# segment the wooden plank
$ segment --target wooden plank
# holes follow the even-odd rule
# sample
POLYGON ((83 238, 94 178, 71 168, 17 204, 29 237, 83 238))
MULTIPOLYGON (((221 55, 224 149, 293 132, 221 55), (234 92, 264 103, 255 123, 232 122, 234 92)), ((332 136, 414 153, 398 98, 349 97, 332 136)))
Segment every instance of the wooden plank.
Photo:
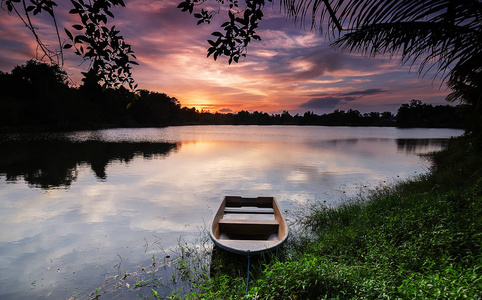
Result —
POLYGON ((253 253, 260 252, 267 249, 278 245, 279 241, 269 241, 247 240, 223 240, 223 244, 224 248, 233 252, 237 252, 243 254, 249 250, 253 253))
POLYGON ((226 207, 224 211, 224 213, 232 213, 237 214, 235 213, 242 214, 274 214, 274 210, 271 208, 250 208, 226 207))
POLYGON ((274 220, 225 220, 223 219, 219 221, 219 226, 220 234, 224 233, 229 234, 259 235, 264 235, 268 234, 277 233, 279 228, 279 223, 274 220))
POLYGON ((278 221, 274 220, 257 220, 239 219, 221 219, 220 221, 219 219, 219 224, 240 224, 242 225, 246 224, 253 225, 279 225, 278 221))
POLYGON ((265 197, 249 198, 245 198, 237 196, 225 196, 226 206, 227 207, 238 207, 245 206, 266 207, 272 207, 273 199, 273 197, 265 197))

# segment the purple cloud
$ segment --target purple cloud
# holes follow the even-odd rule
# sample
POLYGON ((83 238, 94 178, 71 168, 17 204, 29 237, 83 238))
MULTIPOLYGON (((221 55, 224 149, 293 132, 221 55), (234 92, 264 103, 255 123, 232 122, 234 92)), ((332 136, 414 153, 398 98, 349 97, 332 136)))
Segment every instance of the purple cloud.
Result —
POLYGON ((377 88, 379 89, 371 89, 361 90, 344 93, 340 93, 333 95, 311 95, 314 96, 319 96, 316 98, 314 98, 300 105, 299 108, 326 112, 327 111, 331 111, 341 104, 346 104, 364 97, 365 96, 375 95, 387 92, 386 90, 377 88))
POLYGON ((356 96, 361 97, 369 95, 373 95, 388 92, 382 89, 367 89, 365 90, 349 92, 344 94, 340 94, 343 96, 356 96))
POLYGON ((333 110, 341 101, 346 100, 346 98, 340 97, 325 97, 321 98, 314 98, 300 105, 300 108, 303 108, 313 110, 322 110, 324 111, 329 110, 333 110))

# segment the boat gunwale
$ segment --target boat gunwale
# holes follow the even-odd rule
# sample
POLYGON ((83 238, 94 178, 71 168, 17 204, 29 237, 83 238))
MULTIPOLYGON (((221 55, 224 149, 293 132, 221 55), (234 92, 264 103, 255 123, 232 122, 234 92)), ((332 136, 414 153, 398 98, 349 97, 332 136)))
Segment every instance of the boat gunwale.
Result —
MULTIPOLYGON (((213 242, 221 248, 233 253, 245 255, 254 255, 277 248, 286 241, 289 232, 288 230, 288 226, 275 197, 244 198, 239 196, 224 196, 210 224, 210 236, 213 242), (244 239, 239 240, 229 239, 223 241, 219 238, 220 232, 220 220, 223 218, 226 208, 239 207, 241 208, 247 206, 253 206, 259 208, 272 208, 273 212, 272 213, 278 226, 278 233, 277 231, 278 240, 274 240, 270 241, 269 239, 255 240, 244 239), (227 245, 230 244, 242 244, 243 242, 254 245, 264 243, 265 248, 259 248, 251 250, 244 247, 238 247, 227 245)), ((234 222, 225 221, 221 223, 235 223, 242 224, 255 223, 260 220, 243 222, 242 219, 234 222)), ((265 212, 259 212, 253 214, 268 214, 265 212)), ((273 222, 265 222, 268 224, 273 224, 273 222)))

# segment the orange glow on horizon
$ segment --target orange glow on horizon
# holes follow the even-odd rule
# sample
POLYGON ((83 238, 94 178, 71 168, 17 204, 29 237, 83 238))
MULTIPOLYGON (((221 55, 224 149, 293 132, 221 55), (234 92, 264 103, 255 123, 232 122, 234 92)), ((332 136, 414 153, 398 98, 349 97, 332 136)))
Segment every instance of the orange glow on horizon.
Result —
POLYGON ((239 111, 236 109, 231 108, 231 105, 217 104, 187 104, 185 105, 181 103, 181 106, 184 107, 191 109, 193 108, 200 112, 221 113, 225 114, 228 113, 236 113, 239 111))

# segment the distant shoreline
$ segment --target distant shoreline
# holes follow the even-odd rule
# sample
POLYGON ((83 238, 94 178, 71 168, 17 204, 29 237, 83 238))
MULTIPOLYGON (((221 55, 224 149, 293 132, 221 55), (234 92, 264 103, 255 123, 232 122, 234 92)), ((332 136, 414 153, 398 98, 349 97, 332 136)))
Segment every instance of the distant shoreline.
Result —
POLYGON ((389 127, 403 129, 458 129, 463 130, 463 128, 453 127, 399 127, 394 125, 390 126, 386 125, 324 125, 302 124, 208 124, 188 123, 186 124, 176 124, 161 126, 114 126, 94 127, 63 129, 50 128, 47 126, 32 126, 10 127, 4 127, 0 128, 0 134, 26 134, 30 133, 34 134, 37 133, 60 132, 89 131, 126 128, 134 129, 139 128, 161 128, 185 126, 301 126, 338 127, 389 127))

